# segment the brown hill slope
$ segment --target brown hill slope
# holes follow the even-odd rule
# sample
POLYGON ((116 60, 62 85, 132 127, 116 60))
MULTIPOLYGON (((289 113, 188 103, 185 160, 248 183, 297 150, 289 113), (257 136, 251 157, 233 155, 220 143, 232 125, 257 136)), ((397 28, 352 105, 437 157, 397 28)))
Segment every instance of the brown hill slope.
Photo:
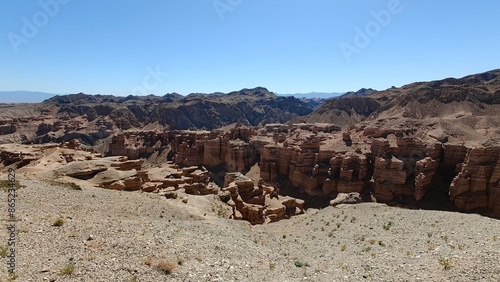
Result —
POLYGON ((434 124, 436 130, 463 140, 475 139, 483 137, 488 138, 499 135, 500 119, 497 114, 500 109, 500 70, 497 69, 483 73, 472 75, 457 79, 451 78, 436 81, 411 83, 400 88, 392 88, 382 91, 375 92, 364 97, 354 97, 331 99, 309 115, 296 118, 291 122, 329 122, 344 126, 362 122, 370 124, 386 125, 412 119, 425 120, 430 124, 434 124))

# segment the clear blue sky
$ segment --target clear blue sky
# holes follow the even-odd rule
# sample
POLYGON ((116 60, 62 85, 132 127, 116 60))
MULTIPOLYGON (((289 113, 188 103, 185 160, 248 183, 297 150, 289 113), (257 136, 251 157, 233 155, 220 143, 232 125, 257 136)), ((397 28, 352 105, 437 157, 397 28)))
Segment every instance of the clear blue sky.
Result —
POLYGON ((52 0, 29 1, 1 0, 0 8, 0 90, 24 90, 48 92, 57 94, 76 93, 127 95, 143 91, 158 95, 173 92, 184 94, 195 92, 224 92, 260 86, 278 93, 321 92, 343 92, 368 87, 383 89, 412 82, 454 77, 500 68, 500 0, 464 1, 399 0, 366 0, 362 1, 340 0, 149 0, 142 1, 52 0), (355 40, 357 29, 370 32, 368 43, 355 40), (373 13, 383 10, 392 15, 376 22, 373 13), (355 47, 358 52, 346 57, 341 45, 355 47), (161 73, 155 79, 147 73, 158 68, 161 73), (44 3, 49 3, 47 11, 42 7, 44 3))

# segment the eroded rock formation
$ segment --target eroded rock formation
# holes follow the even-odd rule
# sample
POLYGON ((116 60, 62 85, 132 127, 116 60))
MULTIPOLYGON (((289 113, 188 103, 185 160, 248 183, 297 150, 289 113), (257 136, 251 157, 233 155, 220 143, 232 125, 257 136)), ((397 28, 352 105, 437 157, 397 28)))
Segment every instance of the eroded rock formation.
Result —
POLYGON ((53 177, 63 177, 84 180, 105 188, 128 191, 156 192, 171 198, 177 198, 177 191, 193 195, 218 195, 233 208, 233 218, 247 220, 253 224, 276 221, 301 212, 318 199, 327 204, 340 194, 358 193, 366 200, 404 205, 410 203, 412 207, 427 207, 431 201, 435 208, 443 208, 445 203, 435 201, 436 195, 444 193, 446 202, 456 210, 476 212, 499 218, 500 212, 500 146, 495 140, 476 142, 450 142, 442 143, 431 137, 427 138, 421 132, 410 127, 380 128, 374 131, 370 127, 354 126, 345 129, 321 124, 272 124, 262 127, 250 127, 239 125, 212 131, 129 132, 116 135, 112 138, 107 158, 83 146, 76 140, 57 144, 38 146, 4 145, 0 151, 3 168, 12 167, 35 171, 35 167, 54 167, 51 171, 53 177), (252 169, 251 178, 244 175, 252 169))
POLYGON ((233 218, 246 220, 253 224, 261 224, 265 222, 274 222, 295 215, 302 213, 304 210, 304 201, 290 197, 279 196, 278 194, 274 193, 276 188, 260 183, 256 186, 253 180, 238 172, 236 173, 227 173, 225 177, 224 184, 220 194, 220 198, 231 206, 233 211, 233 218))
MULTIPOLYGON (((247 172, 254 163, 259 164, 259 176, 266 185, 283 188, 281 194, 298 196, 306 199, 321 198, 327 201, 334 199, 338 193, 361 193, 364 198, 387 203, 404 203, 409 201, 417 206, 425 202, 430 190, 444 189, 448 195, 448 199, 458 210, 475 211, 498 216, 498 198, 500 171, 499 146, 490 144, 455 142, 442 143, 431 137, 425 138, 418 137, 419 131, 414 127, 402 125, 389 128, 374 128, 363 126, 352 126, 344 130, 332 125, 316 124, 271 124, 260 128, 237 126, 224 130, 206 131, 171 131, 160 134, 154 139, 149 134, 146 139, 161 140, 161 148, 170 147, 173 162, 180 167, 191 166, 205 166, 209 170, 217 169, 229 172, 247 172)), ((258 204, 265 207, 262 196, 266 194, 248 183, 248 188, 242 183, 230 185, 226 183, 221 187, 230 193, 236 208, 235 218, 249 219, 253 222, 258 222, 265 209, 261 207, 248 216, 246 205, 258 204), (246 199, 247 192, 254 196, 246 199), (244 196, 239 195, 241 189, 244 196)), ((123 143, 122 138, 113 139, 123 143)), ((148 151, 139 146, 137 150, 148 151)))

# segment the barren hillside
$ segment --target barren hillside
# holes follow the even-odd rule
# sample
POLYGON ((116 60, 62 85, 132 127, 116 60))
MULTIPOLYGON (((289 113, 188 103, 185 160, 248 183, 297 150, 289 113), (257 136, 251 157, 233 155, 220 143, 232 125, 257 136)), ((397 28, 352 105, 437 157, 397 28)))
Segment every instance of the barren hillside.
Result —
POLYGON ((449 135, 458 137, 466 140, 479 138, 478 134, 487 138, 496 137, 499 133, 500 118, 497 114, 500 109, 500 70, 493 70, 488 72, 472 75, 457 79, 451 78, 436 81, 411 83, 400 88, 392 88, 382 91, 378 91, 365 95, 352 95, 329 100, 309 115, 296 118, 291 122, 328 122, 343 126, 351 125, 359 123, 383 125, 409 119, 416 119, 421 120, 423 124, 428 123, 434 123, 434 129, 449 135))
MULTIPOLYGON (((443 212, 399 209, 377 204, 331 207, 320 210, 309 209, 305 214, 286 221, 253 227, 243 221, 235 221, 227 218, 219 211, 220 203, 211 196, 187 196, 187 203, 175 200, 168 200, 155 194, 113 191, 82 185, 82 189, 45 182, 21 180, 22 187, 18 192, 17 281, 305 281, 499 281, 500 269, 496 259, 500 256, 500 221, 473 215, 443 212)), ((6 228, 1 228, 1 238, 7 238, 6 228)), ((3 280, 7 274, 4 266, 0 271, 3 280)), ((6 198, 6 192, 1 192, 2 198, 6 198)))

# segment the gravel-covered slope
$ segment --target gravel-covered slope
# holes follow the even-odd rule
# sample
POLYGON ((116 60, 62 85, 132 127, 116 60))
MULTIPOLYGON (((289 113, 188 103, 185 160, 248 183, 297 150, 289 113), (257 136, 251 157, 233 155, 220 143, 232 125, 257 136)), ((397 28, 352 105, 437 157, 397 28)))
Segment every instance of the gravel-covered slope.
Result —
MULTIPOLYGON (((253 227, 244 222, 222 218, 228 212, 211 196, 199 197, 189 195, 185 204, 182 199, 168 200, 155 194, 120 192, 84 186, 82 191, 50 183, 24 180, 20 183, 27 186, 18 190, 17 212, 17 281, 305 281, 500 281, 500 221, 475 215, 432 211, 407 210, 372 204, 364 204, 319 210, 309 210, 306 214, 276 223, 253 227), (154 267, 157 261, 169 262, 174 269, 169 275, 154 267), (72 275, 62 275, 60 271, 69 265, 75 265, 72 275), (63 220, 62 226, 52 226, 59 217, 63 220)), ((0 246, 5 246, 8 238, 7 229, 0 230, 0 246)), ((7 276, 6 265, 2 264, 0 275, 3 282, 7 276)), ((5 226, 8 213, 4 211, 1 217, 5 226)), ((6 204, 7 195, 5 191, 0 195, 6 204)))

